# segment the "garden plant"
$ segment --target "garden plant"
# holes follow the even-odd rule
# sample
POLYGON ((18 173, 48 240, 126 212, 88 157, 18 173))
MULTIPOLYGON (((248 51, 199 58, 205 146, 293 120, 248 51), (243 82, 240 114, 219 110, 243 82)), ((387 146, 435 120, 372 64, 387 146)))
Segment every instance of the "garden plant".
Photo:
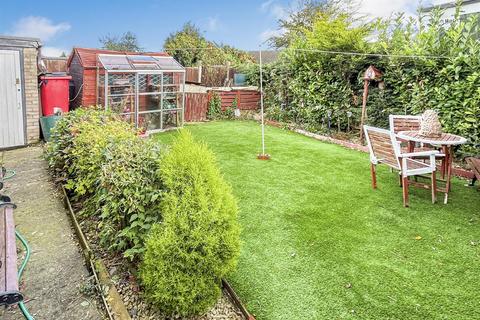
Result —
POLYGON ((171 148, 162 148, 157 142, 142 138, 132 126, 111 112, 92 107, 78 109, 67 114, 58 121, 52 132, 52 138, 46 148, 46 157, 57 179, 63 182, 78 207, 77 217, 102 257, 108 254, 120 255, 129 260, 139 278, 147 297, 164 315, 181 316, 200 314, 209 310, 221 295, 221 279, 234 270, 239 253, 239 228, 237 220, 237 207, 230 188, 221 175, 214 157, 205 145, 195 142, 186 131, 171 148))

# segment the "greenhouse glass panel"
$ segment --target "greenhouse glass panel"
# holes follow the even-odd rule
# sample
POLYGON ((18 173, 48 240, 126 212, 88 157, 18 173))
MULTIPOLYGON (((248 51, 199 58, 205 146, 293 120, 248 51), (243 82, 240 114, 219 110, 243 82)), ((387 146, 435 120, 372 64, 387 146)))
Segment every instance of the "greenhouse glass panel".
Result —
POLYGON ((163 130, 183 125, 185 69, 174 59, 168 56, 138 55, 124 55, 100 54, 98 58, 100 68, 97 73, 97 98, 105 107, 119 114, 138 128, 148 131, 163 130))

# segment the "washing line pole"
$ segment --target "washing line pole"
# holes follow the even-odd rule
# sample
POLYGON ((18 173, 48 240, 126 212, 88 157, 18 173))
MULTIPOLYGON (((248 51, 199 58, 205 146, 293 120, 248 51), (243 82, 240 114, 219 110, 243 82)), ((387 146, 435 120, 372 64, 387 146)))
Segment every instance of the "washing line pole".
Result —
POLYGON ((259 49, 259 61, 260 89, 260 94, 261 116, 261 126, 262 152, 261 154, 257 156, 257 158, 262 160, 266 160, 271 159, 269 155, 265 153, 265 140, 264 136, 265 134, 264 115, 264 111, 263 82, 263 78, 262 53, 262 49, 260 44, 259 49))
POLYGON ((264 112, 263 93, 263 82, 262 63, 262 50, 260 46, 259 54, 259 58, 260 78, 260 90, 261 102, 260 100, 261 106, 261 119, 262 125, 261 123, 262 131, 262 154, 265 154, 265 149, 264 130, 264 112))

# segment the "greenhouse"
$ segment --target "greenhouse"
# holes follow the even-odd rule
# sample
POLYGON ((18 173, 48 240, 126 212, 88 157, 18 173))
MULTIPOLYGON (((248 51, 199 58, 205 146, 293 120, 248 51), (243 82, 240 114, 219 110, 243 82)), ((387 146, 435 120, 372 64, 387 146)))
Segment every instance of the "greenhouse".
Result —
POLYGON ((184 118, 184 96, 185 70, 175 59, 169 56, 147 55, 100 54, 99 53, 97 75, 98 102, 106 108, 120 114, 125 120, 130 122, 143 131, 148 132, 161 131, 183 126, 184 118))

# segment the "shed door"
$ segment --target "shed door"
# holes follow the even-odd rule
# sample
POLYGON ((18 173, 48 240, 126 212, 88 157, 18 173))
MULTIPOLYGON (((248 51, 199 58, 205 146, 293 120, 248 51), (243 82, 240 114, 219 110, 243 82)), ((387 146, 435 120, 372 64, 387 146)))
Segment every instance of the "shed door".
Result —
POLYGON ((24 125, 21 78, 20 59, 19 51, 11 50, 0 50, 0 149, 5 148, 24 145, 25 141, 24 132, 25 132, 24 125))

